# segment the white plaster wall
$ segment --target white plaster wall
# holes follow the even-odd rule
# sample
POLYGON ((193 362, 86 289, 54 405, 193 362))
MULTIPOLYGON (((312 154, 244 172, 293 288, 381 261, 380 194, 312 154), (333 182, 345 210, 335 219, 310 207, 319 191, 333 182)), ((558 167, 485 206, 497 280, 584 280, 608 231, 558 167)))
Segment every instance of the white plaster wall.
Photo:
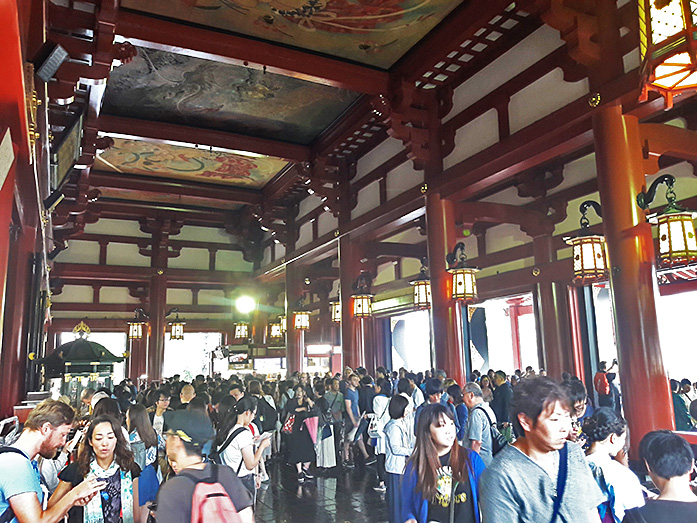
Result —
POLYGON ((285 245, 281 244, 276 244, 275 247, 276 260, 278 260, 282 258, 286 255, 286 249, 285 245))
MULTIPOLYGON (((477 257, 479 255, 478 251, 477 240, 476 236, 472 235, 457 240, 459 241, 463 241, 465 245, 465 251, 468 258, 469 259, 477 257)), ((451 248, 455 247, 453 245, 451 248)))
POLYGON ((97 242, 74 240, 68 240, 68 249, 61 252, 58 255, 55 259, 56 262, 67 263, 92 264, 99 264, 99 255, 100 247, 97 242))
POLYGON ((180 234, 170 236, 170 238, 178 240, 211 242, 226 243, 234 243, 231 236, 226 233, 224 229, 210 227, 190 226, 186 225, 182 227, 180 234))
POLYGON ((404 278, 416 275, 420 273, 421 265, 421 261, 416 259, 410 258, 404 258, 402 261, 402 277, 404 278))
POLYGON ((402 193, 424 182, 424 171, 414 169, 413 162, 409 160, 396 168, 389 173, 386 178, 387 198, 389 200, 402 193))
POLYGON ((91 286, 77 285, 64 285, 62 292, 51 297, 52 302, 59 303, 91 303, 93 299, 93 290, 91 286))
POLYGON ((426 240, 426 237, 420 234, 417 228, 412 228, 408 230, 387 239, 385 243, 393 242, 394 243, 406 243, 413 244, 420 243, 426 240))
POLYGON ((555 69, 515 94, 511 97, 509 107, 510 128, 512 134, 576 100, 589 92, 587 79, 572 83, 563 81, 563 73, 561 69, 555 69))
POLYGON ((85 233, 115 235, 139 237, 150 237, 150 235, 142 232, 138 221, 129 220, 98 219, 100 220, 93 224, 86 224, 85 229, 85 233))
MULTIPOLYGON (((567 216, 565 220, 555 225, 554 235, 571 233, 571 231, 577 231, 580 227, 581 212, 580 214, 579 210, 580 204, 587 200, 593 200, 600 203, 599 193, 597 191, 585 196, 569 201, 567 208, 567 216)), ((602 222, 593 209, 590 209, 587 214, 591 226, 602 222)))
POLYGON ((638 47, 623 56, 623 64, 624 72, 627 73, 633 70, 638 68, 640 65, 640 55, 638 47))
POLYGON ((263 252, 262 265, 263 266, 268 264, 271 263, 271 247, 266 247, 263 252))
POLYGON ((571 187, 578 185, 583 182, 596 178, 596 173, 595 152, 565 164, 563 172, 563 180, 560 185, 547 192, 552 195, 571 187))
POLYGON ((392 262, 381 264, 378 268, 377 275, 373 281, 373 285, 379 285, 390 282, 395 280, 394 264, 392 262))
POLYGON ((138 245, 110 243, 107 248, 107 265, 116 265, 142 267, 150 267, 150 258, 140 254, 138 245))
POLYGON ((496 109, 492 109, 457 130, 455 138, 455 146, 453 150, 444 160, 444 168, 446 169, 468 158, 492 145, 496 144, 499 140, 498 129, 498 119, 496 109))
POLYGON ((510 262, 498 265, 487 267, 482 267, 480 272, 477 275, 478 278, 482 278, 516 270, 533 267, 534 265, 534 258, 526 258, 521 260, 517 260, 510 262))
POLYGON ((560 39, 558 31, 546 25, 545 24, 516 46, 497 59, 458 87, 454 92, 453 101, 453 108, 443 121, 448 120, 508 81, 549 54, 565 43, 560 39))
POLYGON ((370 184, 358 192, 357 197, 357 204, 351 213, 351 218, 354 219, 373 209, 377 208, 380 204, 379 195, 379 184, 377 181, 370 184))
POLYGON ((530 242, 531 240, 526 234, 521 231, 519 226, 511 224, 500 224, 486 231, 486 239, 487 253, 497 252, 530 242))
POLYGON ((306 222, 299 228, 298 235, 298 239, 296 243, 296 248, 302 247, 308 244, 312 241, 312 222, 306 222))
POLYGON ((253 263, 247 262, 243 259, 243 253, 239 251, 217 251, 216 258, 216 270, 223 271, 244 271, 251 272, 253 269, 253 263))
POLYGON ((103 303, 119 304, 126 303, 124 304, 131 303, 135 305, 140 304, 140 300, 129 295, 129 289, 122 287, 102 287, 100 290, 100 302, 103 303))
POLYGON ((209 254, 208 250, 191 248, 186 247, 181 249, 179 257, 170 258, 168 262, 168 267, 178 269, 208 270, 209 266, 209 254))
POLYGON ((306 215, 310 212, 320 207, 321 203, 321 199, 314 195, 309 195, 299 203, 299 210, 298 214, 297 219, 301 218, 306 215))
POLYGON ((229 304, 227 299, 225 298, 225 294, 223 290, 208 289, 204 289, 199 292, 198 299, 199 305, 222 305, 229 304))
POLYGON ((329 233, 335 230, 338 230, 339 225, 338 218, 334 216, 329 212, 325 212, 318 216, 318 234, 320 237, 325 234, 329 233))
POLYGON ((370 172, 398 153, 405 149, 401 141, 390 137, 378 146, 358 160, 357 165, 357 173, 354 181, 358 180, 366 174, 370 172))
POLYGON ((169 305, 192 305, 192 294, 191 290, 187 289, 181 289, 171 288, 167 290, 166 303, 169 305))

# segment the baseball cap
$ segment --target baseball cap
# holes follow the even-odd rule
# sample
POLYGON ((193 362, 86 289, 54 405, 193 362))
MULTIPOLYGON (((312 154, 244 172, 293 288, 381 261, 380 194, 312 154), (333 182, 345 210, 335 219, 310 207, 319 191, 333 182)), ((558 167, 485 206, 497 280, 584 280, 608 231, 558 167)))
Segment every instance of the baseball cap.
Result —
POLYGON ((209 417, 204 413, 195 411, 183 410, 165 412, 164 418, 168 429, 168 433, 179 437, 185 442, 197 447, 202 446, 215 437, 215 432, 209 417))

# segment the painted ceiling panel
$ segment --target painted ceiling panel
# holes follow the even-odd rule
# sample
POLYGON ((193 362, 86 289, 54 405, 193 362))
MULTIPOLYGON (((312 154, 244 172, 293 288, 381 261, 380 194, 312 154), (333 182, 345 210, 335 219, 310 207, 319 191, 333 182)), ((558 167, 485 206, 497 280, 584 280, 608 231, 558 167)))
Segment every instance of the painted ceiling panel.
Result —
POLYGON ((168 52, 139 47, 137 56, 129 63, 119 66, 111 72, 106 91, 103 110, 106 114, 220 130, 293 143, 308 144, 334 122, 360 95, 350 91, 238 66, 211 61, 168 52))
POLYGON ((286 166, 287 162, 278 158, 268 157, 247 156, 223 152, 192 148, 141 140, 114 138, 114 146, 99 153, 95 162, 95 170, 181 179, 255 189, 260 189, 286 166))
POLYGON ((122 0, 123 7, 178 20, 272 41, 386 69, 390 67, 442 20, 451 11, 463 0, 198 0, 122 0))

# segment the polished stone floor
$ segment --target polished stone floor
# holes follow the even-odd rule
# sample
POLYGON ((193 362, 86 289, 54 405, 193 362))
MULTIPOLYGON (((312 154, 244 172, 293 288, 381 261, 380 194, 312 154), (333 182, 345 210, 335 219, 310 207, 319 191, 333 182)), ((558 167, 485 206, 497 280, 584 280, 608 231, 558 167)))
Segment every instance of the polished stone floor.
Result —
POLYGON ((376 465, 365 467, 359 466, 354 469, 344 469, 337 467, 327 474, 316 474, 315 479, 300 485, 296 481, 295 468, 275 462, 269 465, 270 482, 258 492, 255 516, 256 523, 310 522, 315 523, 369 523, 386 522, 388 519, 385 495, 377 492, 372 489, 377 484, 376 465))

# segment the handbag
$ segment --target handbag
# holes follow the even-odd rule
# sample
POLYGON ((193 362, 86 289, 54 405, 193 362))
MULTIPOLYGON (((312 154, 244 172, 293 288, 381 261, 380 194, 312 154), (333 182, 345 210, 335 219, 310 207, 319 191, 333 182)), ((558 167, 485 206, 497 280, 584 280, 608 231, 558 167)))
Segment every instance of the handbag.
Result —
POLYGON ((556 490, 557 494, 554 500, 553 511, 552 517, 550 523, 554 523, 559 515, 563 496, 566 484, 568 468, 568 443, 565 443, 561 450, 559 452, 559 467, 557 479, 557 488, 556 490))
POLYGON ((475 410, 481 410, 486 417, 489 423, 490 427, 490 431, 492 442, 492 456, 496 455, 504 448, 508 445, 508 441, 501 433, 498 429, 495 423, 493 423, 489 415, 483 407, 475 407, 475 410))
POLYGON ((322 427, 320 440, 323 440, 331 437, 332 436, 332 432, 331 425, 327 424, 326 424, 322 427))
POLYGON ((381 416, 372 415, 367 431, 370 438, 376 439, 381 436, 379 429, 378 431, 379 420, 383 418, 384 415, 389 407, 389 401, 388 404, 380 415, 381 416))
POLYGON ((359 422, 357 428, 353 441, 354 443, 358 441, 366 432, 368 428, 369 423, 367 418, 366 417, 362 417, 359 422))
POLYGON ((284 433, 292 433, 295 420, 295 414, 290 414, 283 425, 282 429, 280 430, 284 433))

